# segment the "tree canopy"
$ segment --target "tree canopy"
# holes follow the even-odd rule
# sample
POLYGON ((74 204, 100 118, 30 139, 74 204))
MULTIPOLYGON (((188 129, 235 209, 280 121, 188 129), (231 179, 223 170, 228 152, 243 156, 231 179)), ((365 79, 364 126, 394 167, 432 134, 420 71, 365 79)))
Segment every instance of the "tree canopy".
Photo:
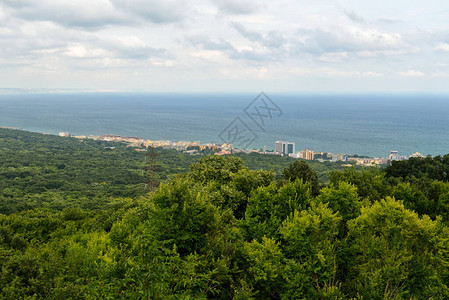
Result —
MULTIPOLYGON (((0 138, 0 298, 5 299, 385 299, 449 299, 449 183, 429 166, 439 165, 438 169, 445 169, 449 162, 444 159, 422 159, 419 170, 395 163, 385 171, 374 169, 329 169, 329 182, 320 181, 316 171, 303 161, 289 160, 285 167, 251 168, 240 157, 211 155, 194 157, 160 149, 161 159, 159 163, 170 170, 158 189, 151 192, 145 188, 146 175, 141 173, 145 163, 144 155, 118 143, 112 151, 108 143, 44 136, 17 131, 6 131, 0 138)), ((269 158, 250 155, 252 165, 262 165, 269 158)))

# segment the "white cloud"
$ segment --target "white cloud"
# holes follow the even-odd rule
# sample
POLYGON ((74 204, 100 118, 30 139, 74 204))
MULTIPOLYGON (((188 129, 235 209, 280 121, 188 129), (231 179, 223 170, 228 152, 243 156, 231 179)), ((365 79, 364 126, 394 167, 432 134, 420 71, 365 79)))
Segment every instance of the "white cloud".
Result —
POLYGON ((216 6, 219 9, 220 13, 227 14, 232 14, 236 15, 245 14, 250 14, 255 12, 259 10, 261 6, 260 1, 250 0, 211 0, 216 6))
POLYGON ((420 71, 416 70, 407 70, 409 71, 399 72, 399 75, 406 77, 421 77, 425 75, 425 74, 420 71))
MULTIPOLYGON (((22 86, 54 83, 63 87, 85 83, 95 85, 88 79, 91 75, 105 88, 117 88, 109 79, 115 75, 121 85, 122 78, 133 78, 144 84, 148 82, 179 82, 178 88, 182 90, 208 82, 204 89, 223 86, 219 80, 241 80, 238 86, 243 87, 251 81, 259 90, 258 79, 278 80, 294 90, 299 77, 304 87, 313 86, 328 88, 320 84, 322 79, 331 85, 338 80, 348 78, 348 88, 359 87, 352 84, 353 79, 363 81, 367 87, 372 80, 390 87, 393 83, 386 78, 408 81, 406 77, 440 78, 448 75, 447 55, 449 51, 448 36, 444 28, 447 17, 443 12, 449 8, 448 4, 433 10, 434 0, 427 3, 415 1, 406 7, 383 0, 376 4, 342 1, 343 8, 330 1, 305 1, 283 0, 276 1, 236 0, 103 0, 0 0, 0 70, 1 83, 22 86), (54 77, 41 78, 39 74, 44 71, 54 77)), ((130 87, 139 84, 129 80, 130 87)))
POLYGON ((67 0, 57 0, 59 1, 43 0, 38 1, 30 0, 21 0, 17 2, 9 0, 2 0, 10 10, 12 15, 28 21, 49 21, 69 27, 92 28, 96 28, 114 24, 129 23, 135 21, 124 14, 116 9, 114 7, 109 0, 79 0, 75 1, 67 0))
POLYGON ((317 58, 320 60, 326 62, 341 62, 348 59, 349 57, 349 53, 347 52, 328 52, 330 53, 325 53, 317 58))
POLYGON ((116 56, 127 59, 146 59, 152 57, 171 57, 169 51, 163 48, 156 48, 152 47, 142 39, 136 36, 115 36, 108 39, 103 39, 100 43, 107 49, 114 52, 116 56))
POLYGON ((42 0, 38 1, 30 0, 3 0, 4 5, 11 10, 13 15, 27 20, 46 21, 51 21, 64 26, 72 27, 98 29, 106 26, 117 25, 136 25, 144 21, 155 23, 175 23, 183 20, 188 7, 186 6, 184 1, 178 0, 166 0, 162 1, 154 0, 135 0, 131 1, 127 0, 60 0, 56 1, 48 0, 42 0))
POLYGON ((247 28, 240 23, 232 22, 230 25, 238 31, 242 36, 251 41, 257 42, 266 47, 271 48, 279 48, 283 47, 287 40, 277 31, 271 30, 264 34, 247 28))
POLYGON ((12 36, 14 32, 11 28, 0 28, 0 37, 3 37, 12 36))
POLYGON ((185 1, 177 0, 166 0, 162 1, 154 0, 135 0, 131 1, 127 0, 110 0, 117 9, 143 18, 148 21, 154 23, 174 23, 182 21, 185 18, 188 7, 185 1))
POLYGON ((447 43, 442 43, 440 44, 434 48, 435 51, 444 52, 449 52, 449 44, 447 43))
POLYGON ((111 54, 104 50, 105 49, 95 48, 88 48, 83 45, 79 44, 72 44, 67 47, 65 51, 65 55, 75 58, 98 58, 110 56, 111 54))
POLYGON ((355 26, 349 26, 341 25, 326 29, 320 28, 312 30, 300 30, 299 34, 306 37, 305 44, 305 48, 313 52, 343 52, 374 51, 392 49, 404 49, 409 47, 403 40, 401 35, 398 33, 389 33, 381 32, 374 28, 363 28, 355 26))
POLYGON ((382 76, 380 73, 372 72, 348 71, 329 70, 324 73, 327 75, 333 77, 345 77, 352 78, 357 77, 355 78, 364 77, 380 77, 382 76))

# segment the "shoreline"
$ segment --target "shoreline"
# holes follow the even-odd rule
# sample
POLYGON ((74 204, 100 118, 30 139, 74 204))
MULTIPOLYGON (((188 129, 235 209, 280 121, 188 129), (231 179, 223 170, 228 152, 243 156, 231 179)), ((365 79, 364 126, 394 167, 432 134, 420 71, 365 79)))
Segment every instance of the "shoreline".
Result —
MULTIPOLYGON (((134 147, 138 149, 154 147, 161 147, 165 149, 172 149, 193 155, 198 154, 203 150, 208 149, 214 152, 215 155, 223 155, 241 153, 249 154, 254 153, 269 155, 288 156, 293 158, 300 159, 323 162, 337 162, 339 161, 351 163, 352 162, 360 166, 368 166, 372 167, 391 164, 391 161, 407 160, 409 156, 403 155, 399 155, 397 151, 391 151, 389 158, 379 157, 373 157, 365 155, 353 154, 334 154, 330 152, 321 151, 317 152, 312 152, 312 157, 308 159, 301 156, 301 151, 295 153, 289 154, 266 150, 262 151, 256 149, 234 148, 232 144, 225 143, 221 144, 212 143, 202 144, 198 141, 181 141, 173 142, 169 140, 163 140, 153 141, 136 136, 132 137, 123 137, 113 134, 104 134, 100 136, 88 135, 89 136, 82 135, 76 136, 66 132, 59 132, 59 135, 43 132, 34 132, 40 134, 64 137, 70 137, 80 140, 89 139, 101 141, 127 143, 129 147, 134 147), (315 158, 315 156, 320 156, 320 158, 315 158)), ((32 132, 19 127, 1 126, 0 129, 5 129, 32 132)), ((415 152, 409 157, 425 157, 418 152, 415 152)))

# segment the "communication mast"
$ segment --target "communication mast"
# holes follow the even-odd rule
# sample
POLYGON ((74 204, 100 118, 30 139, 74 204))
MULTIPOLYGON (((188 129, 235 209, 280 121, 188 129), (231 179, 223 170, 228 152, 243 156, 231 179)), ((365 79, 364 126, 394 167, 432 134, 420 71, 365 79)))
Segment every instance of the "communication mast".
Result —
POLYGON ((151 192, 156 190, 154 189, 156 189, 158 185, 156 173, 158 172, 158 169, 156 165, 156 158, 158 155, 155 150, 155 148, 151 146, 150 149, 146 155, 149 157, 149 164, 146 168, 149 172, 149 178, 148 185, 151 192))

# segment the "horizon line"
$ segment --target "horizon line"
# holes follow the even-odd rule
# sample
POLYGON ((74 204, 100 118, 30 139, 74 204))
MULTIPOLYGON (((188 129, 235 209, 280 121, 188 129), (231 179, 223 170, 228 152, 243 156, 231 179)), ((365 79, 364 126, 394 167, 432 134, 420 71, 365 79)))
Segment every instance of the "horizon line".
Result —
POLYGON ((363 91, 357 90, 353 91, 319 90, 275 91, 264 91, 263 89, 258 91, 248 91, 244 90, 238 91, 187 91, 161 91, 139 90, 134 89, 126 90, 96 89, 81 89, 59 88, 54 89, 50 88, 0 88, 0 95, 52 94, 205 94, 203 95, 211 94, 216 95, 220 94, 227 95, 231 94, 236 95, 254 95, 263 92, 268 94, 283 95, 306 95, 310 94, 321 95, 328 95, 332 94, 339 95, 373 95, 377 94, 388 95, 399 95, 397 94, 406 95, 449 95, 449 91, 429 91, 419 90, 415 91, 411 90, 386 90, 382 91, 376 90, 371 90, 363 91))

